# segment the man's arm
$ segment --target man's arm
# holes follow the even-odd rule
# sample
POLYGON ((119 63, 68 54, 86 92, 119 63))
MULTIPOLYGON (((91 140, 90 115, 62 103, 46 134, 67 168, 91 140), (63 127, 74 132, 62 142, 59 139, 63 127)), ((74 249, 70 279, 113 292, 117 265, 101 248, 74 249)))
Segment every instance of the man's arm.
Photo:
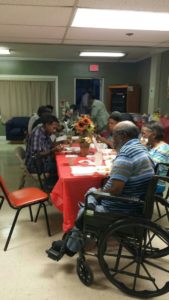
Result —
POLYGON ((61 144, 57 145, 52 148, 48 150, 39 152, 39 154, 41 157, 45 157, 49 155, 54 154, 56 152, 61 152, 63 149, 63 145, 59 145, 61 144))
POLYGON ((121 194, 124 188, 125 184, 126 183, 120 180, 110 179, 108 180, 109 182, 109 184, 106 183, 106 184, 102 190, 105 192, 112 194, 112 195, 116 195, 121 194))

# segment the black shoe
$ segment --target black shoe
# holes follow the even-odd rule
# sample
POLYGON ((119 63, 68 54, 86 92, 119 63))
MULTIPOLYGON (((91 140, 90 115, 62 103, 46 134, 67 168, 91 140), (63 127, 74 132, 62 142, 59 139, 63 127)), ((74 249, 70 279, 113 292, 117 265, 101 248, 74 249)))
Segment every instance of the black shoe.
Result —
POLYGON ((65 247, 64 246, 64 241, 63 240, 60 240, 52 242, 52 247, 55 251, 60 252, 61 248, 65 247))
POLYGON ((63 253, 62 257, 64 254, 66 254, 71 257, 75 255, 77 253, 75 252, 74 252, 67 248, 66 245, 65 240, 57 240, 59 241, 55 241, 52 243, 52 247, 56 252, 63 253))

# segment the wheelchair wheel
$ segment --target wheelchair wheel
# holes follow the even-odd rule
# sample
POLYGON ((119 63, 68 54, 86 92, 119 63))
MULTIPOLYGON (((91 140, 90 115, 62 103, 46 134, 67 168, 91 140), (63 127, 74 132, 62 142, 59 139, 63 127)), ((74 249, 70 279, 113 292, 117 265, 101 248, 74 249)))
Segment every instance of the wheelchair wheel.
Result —
POLYGON ((80 280, 84 285, 89 286, 93 283, 94 277, 93 279, 93 274, 91 270, 86 261, 82 258, 78 258, 77 261, 77 273, 80 280))
POLYGON ((169 283, 168 279, 169 273, 169 234, 159 226, 151 221, 141 220, 132 220, 130 219, 116 222, 105 232, 99 245, 98 254, 98 259, 103 272, 111 282, 113 284, 128 295, 140 298, 148 298, 158 296, 169 292, 169 283))

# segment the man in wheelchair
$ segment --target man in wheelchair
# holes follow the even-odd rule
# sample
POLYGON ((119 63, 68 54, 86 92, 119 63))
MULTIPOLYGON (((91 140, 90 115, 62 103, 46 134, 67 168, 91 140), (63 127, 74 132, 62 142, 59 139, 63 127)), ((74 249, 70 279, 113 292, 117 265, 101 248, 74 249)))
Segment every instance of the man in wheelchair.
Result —
MULTIPOLYGON (((113 195, 130 198, 131 202, 120 201, 122 202, 109 201, 103 198, 98 204, 96 198, 92 195, 87 196, 88 202, 87 206, 97 212, 124 212, 130 215, 136 215, 140 216, 142 214, 143 204, 139 200, 143 199, 147 187, 154 173, 154 167, 147 150, 140 142, 138 138, 139 134, 138 128, 131 121, 122 121, 115 126, 113 135, 114 143, 114 148, 116 149, 117 153, 116 159, 114 160, 111 172, 109 178, 104 186, 98 190, 113 195)), ((82 227, 84 207, 81 207, 77 216, 76 225, 68 234, 66 239, 53 242, 51 248, 47 252, 49 257, 55 260, 58 260, 65 254, 72 256, 79 251, 80 245, 79 237, 82 227)), ((97 189, 92 188, 86 193, 89 194, 97 189)))

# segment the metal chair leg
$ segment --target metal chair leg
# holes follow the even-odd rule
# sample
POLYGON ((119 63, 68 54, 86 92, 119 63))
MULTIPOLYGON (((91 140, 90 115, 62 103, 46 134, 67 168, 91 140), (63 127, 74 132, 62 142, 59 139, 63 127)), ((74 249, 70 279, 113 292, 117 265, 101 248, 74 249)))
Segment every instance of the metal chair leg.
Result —
POLYGON ((51 237, 51 233, 49 223, 47 211, 45 203, 42 203, 42 204, 44 208, 44 212, 46 220, 47 229, 49 237, 50 235, 51 237))
POLYGON ((34 222, 36 223, 37 222, 40 211, 42 203, 41 205, 40 203, 36 214, 36 216, 34 222))
POLYGON ((4 201, 4 197, 2 196, 0 196, 1 201, 0 202, 0 210, 2 206, 4 201))
POLYGON ((11 228, 6 242, 4 249, 4 251, 6 251, 8 247, 12 234, 17 220, 21 209, 18 209, 15 215, 11 228))
POLYGON ((30 205, 29 208, 31 222, 33 222, 33 218, 32 209, 30 205))

